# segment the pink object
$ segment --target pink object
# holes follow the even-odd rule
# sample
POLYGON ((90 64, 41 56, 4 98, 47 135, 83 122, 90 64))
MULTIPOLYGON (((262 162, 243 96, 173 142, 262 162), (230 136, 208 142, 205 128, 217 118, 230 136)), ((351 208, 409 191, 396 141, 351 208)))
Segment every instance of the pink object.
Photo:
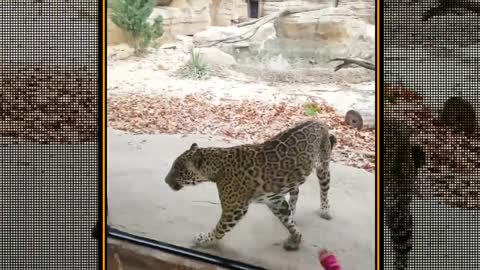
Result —
POLYGON ((334 255, 330 255, 326 257, 321 261, 321 265, 326 269, 324 270, 341 270, 341 268, 338 262, 337 261, 336 257, 334 255))

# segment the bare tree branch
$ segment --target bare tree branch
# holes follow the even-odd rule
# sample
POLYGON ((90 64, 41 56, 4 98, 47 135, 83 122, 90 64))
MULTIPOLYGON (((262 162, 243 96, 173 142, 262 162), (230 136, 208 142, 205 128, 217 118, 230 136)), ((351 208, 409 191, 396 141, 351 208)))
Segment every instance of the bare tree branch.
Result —
POLYGON ((246 21, 235 25, 238 27, 242 27, 254 24, 263 18, 262 16, 261 18, 257 18, 252 20, 246 21))
POLYGON ((362 60, 355 59, 341 58, 333 58, 335 59, 331 59, 330 62, 335 61, 342 61, 344 62, 335 67, 335 72, 341 69, 350 65, 355 64, 364 68, 375 71, 375 65, 372 63, 362 60))
MULTIPOLYGON (((480 5, 474 0, 438 0, 438 5, 426 11, 422 16, 422 21, 426 21, 435 16, 440 16, 444 15, 448 13, 456 13, 454 9, 461 9, 470 11, 480 15, 480 5)), ((412 0, 408 3, 411 5, 418 3, 421 0, 412 0)))
POLYGON ((320 10, 324 8, 323 5, 322 7, 308 8, 287 8, 280 11, 264 17, 260 18, 260 19, 242 23, 240 27, 253 24, 254 26, 249 29, 243 33, 239 35, 230 36, 222 39, 215 40, 209 41, 206 45, 201 45, 198 47, 211 47, 216 45, 220 43, 234 43, 246 40, 251 38, 259 31, 260 27, 276 19, 281 17, 286 16, 293 14, 306 12, 320 10))

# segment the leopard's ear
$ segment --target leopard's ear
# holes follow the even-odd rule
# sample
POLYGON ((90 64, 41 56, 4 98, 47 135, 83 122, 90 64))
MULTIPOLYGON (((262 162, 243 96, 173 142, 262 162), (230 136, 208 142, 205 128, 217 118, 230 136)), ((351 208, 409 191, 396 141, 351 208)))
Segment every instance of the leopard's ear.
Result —
POLYGON ((204 157, 202 151, 195 151, 195 153, 193 153, 192 160, 192 162, 194 166, 196 169, 200 169, 202 166, 204 162, 204 157))
POLYGON ((190 151, 193 151, 198 149, 199 148, 197 143, 193 143, 190 148, 190 151))

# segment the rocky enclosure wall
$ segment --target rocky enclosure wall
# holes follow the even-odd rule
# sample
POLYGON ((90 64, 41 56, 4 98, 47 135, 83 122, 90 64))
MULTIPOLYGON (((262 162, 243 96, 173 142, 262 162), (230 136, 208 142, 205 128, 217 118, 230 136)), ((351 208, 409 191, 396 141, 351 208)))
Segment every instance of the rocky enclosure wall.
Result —
POLYGON ((227 26, 232 24, 232 21, 237 21, 244 20, 248 18, 248 11, 247 2, 243 0, 211 0, 210 4, 210 8, 211 26, 227 26))
MULTIPOLYGON (((324 5, 326 7, 334 7, 335 0, 289 0, 285 1, 281 0, 263 0, 261 8, 263 16, 271 14, 279 11, 286 8, 301 8, 316 7, 324 5)), ((362 17, 368 22, 374 24, 375 20, 375 0, 340 0, 339 7, 343 7, 348 6, 351 10, 355 12, 356 16, 362 17)))
MULTIPOLYGON (((162 15, 164 22, 164 35, 161 39, 165 41, 172 40, 177 35, 191 35, 204 30, 211 26, 224 26, 231 25, 233 20, 233 22, 247 19, 247 1, 241 0, 157 0, 157 6, 154 10, 151 16, 152 19, 162 15)), ((124 31, 115 25, 109 18, 107 21, 108 45, 115 45, 127 42, 127 37, 124 31)))
POLYGON ((354 17, 342 16, 343 12, 348 13, 348 9, 341 9, 330 8, 322 10, 306 13, 300 16, 293 15, 278 20, 274 23, 277 39, 267 41, 265 46, 272 48, 278 47, 282 52, 282 54, 292 57, 296 55, 311 55, 318 61, 325 62, 332 58, 341 57, 361 58, 370 61, 374 61, 375 57, 375 31, 374 26, 354 17))

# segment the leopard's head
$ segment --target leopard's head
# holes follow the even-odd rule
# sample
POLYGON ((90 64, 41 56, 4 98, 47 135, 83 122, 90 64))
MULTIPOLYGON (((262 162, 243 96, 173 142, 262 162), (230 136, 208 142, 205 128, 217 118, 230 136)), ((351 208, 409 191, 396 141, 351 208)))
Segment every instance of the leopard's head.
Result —
POLYGON ((165 179, 165 181, 175 192, 187 185, 195 185, 208 179, 202 175, 201 169, 204 159, 201 152, 197 144, 193 143, 189 149, 176 158, 170 170, 165 179))

